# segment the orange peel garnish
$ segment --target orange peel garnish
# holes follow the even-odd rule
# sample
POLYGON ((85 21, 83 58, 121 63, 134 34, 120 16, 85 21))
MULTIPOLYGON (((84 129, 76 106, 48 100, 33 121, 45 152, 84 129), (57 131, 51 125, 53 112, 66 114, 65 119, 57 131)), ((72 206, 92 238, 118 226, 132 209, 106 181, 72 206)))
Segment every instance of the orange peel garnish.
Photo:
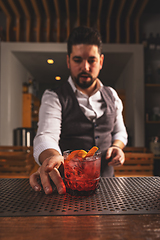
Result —
POLYGON ((87 154, 88 153, 84 150, 79 150, 78 154, 76 154, 80 157, 85 158, 85 157, 87 154))
POLYGON ((73 151, 68 155, 67 160, 68 161, 78 154, 78 152, 81 150, 75 150, 73 151))
POLYGON ((89 157, 93 156, 98 149, 98 147, 94 146, 89 150, 89 151, 85 157, 89 157))
POLYGON ((84 158, 93 156, 98 149, 99 148, 95 146, 91 148, 88 153, 84 150, 75 150, 71 152, 68 156, 66 160, 67 162, 71 160, 72 158, 76 157, 76 156, 81 158, 84 159, 84 158))

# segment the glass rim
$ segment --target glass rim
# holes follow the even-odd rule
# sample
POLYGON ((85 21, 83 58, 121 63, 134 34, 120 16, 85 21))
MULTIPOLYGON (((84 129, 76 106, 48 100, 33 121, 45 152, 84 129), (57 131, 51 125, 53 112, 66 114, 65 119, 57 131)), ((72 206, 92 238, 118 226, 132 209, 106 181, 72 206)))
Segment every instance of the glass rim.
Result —
MULTIPOLYGON (((66 153, 71 153, 73 151, 80 150, 82 149, 71 150, 67 149, 69 150, 65 150, 64 149, 63 154, 66 153)), ((94 155, 97 154, 101 154, 101 151, 98 149, 94 154, 94 155)), ((88 152, 90 150, 83 150, 88 152)))
MULTIPOLYGON (((96 152, 95 152, 93 156, 90 156, 82 159, 84 160, 81 162, 89 161, 87 162, 91 161, 95 161, 98 160, 99 156, 101 160, 101 153, 102 152, 98 151, 96 152)), ((66 154, 70 155, 69 154, 73 151, 71 150, 67 150, 63 151, 63 156, 66 154)), ((77 162, 81 161, 80 160, 79 158, 78 160, 78 156, 76 159, 76 155, 72 160, 72 161, 77 162)), ((66 160, 68 159, 64 159, 64 161, 66 160)))

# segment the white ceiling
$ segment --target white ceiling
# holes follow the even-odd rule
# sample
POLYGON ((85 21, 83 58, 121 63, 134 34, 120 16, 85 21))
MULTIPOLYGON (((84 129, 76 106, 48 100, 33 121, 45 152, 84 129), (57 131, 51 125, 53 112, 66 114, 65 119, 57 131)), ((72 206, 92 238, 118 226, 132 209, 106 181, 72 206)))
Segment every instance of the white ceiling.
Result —
MULTIPOLYGON (((14 54, 22 64, 32 75, 40 84, 53 84, 53 88, 56 83, 55 76, 61 76, 62 81, 64 81, 68 78, 69 72, 67 68, 66 61, 66 53, 60 52, 49 52, 51 53, 45 52, 25 52, 21 51, 16 52, 15 50, 14 54), (48 58, 52 58, 54 60, 54 64, 53 65, 49 65, 46 61, 48 58)), ((119 77, 125 66, 131 56, 131 53, 108 53, 106 54, 104 53, 105 56, 103 68, 100 73, 99 77, 101 80, 105 85, 109 85, 114 87, 115 83, 119 77)))

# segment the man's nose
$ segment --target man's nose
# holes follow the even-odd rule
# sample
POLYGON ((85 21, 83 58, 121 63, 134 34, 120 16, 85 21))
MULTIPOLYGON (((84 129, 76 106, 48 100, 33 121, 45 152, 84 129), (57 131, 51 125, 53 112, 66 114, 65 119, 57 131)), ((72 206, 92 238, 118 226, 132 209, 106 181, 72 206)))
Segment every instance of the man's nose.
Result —
POLYGON ((90 67, 90 65, 88 61, 86 60, 83 61, 83 66, 82 67, 83 69, 81 70, 89 71, 90 67))

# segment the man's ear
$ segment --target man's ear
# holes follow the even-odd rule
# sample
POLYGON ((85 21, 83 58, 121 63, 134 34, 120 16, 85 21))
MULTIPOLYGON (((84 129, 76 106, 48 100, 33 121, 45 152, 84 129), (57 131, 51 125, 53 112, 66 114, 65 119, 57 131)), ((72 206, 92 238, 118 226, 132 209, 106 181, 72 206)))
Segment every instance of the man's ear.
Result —
POLYGON ((104 56, 105 55, 101 54, 100 59, 100 69, 102 69, 104 60, 104 56))
POLYGON ((70 68, 70 58, 68 54, 67 56, 67 66, 69 70, 70 68))

